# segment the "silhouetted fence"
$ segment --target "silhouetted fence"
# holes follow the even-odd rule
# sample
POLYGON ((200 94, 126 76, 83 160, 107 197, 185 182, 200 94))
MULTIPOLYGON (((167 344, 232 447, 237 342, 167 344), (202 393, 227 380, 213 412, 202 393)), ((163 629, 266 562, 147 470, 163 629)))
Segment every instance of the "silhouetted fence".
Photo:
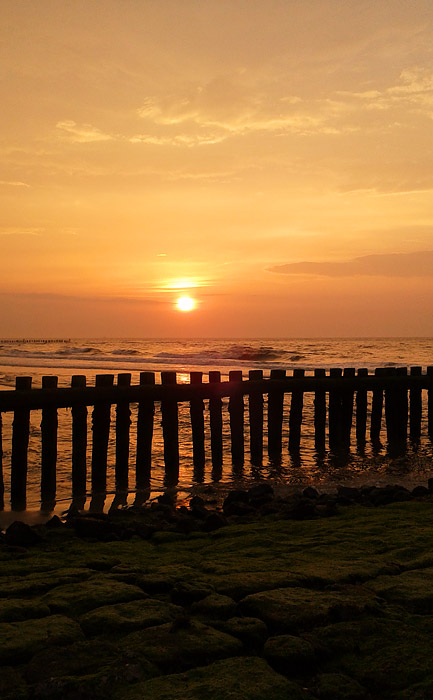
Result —
MULTIPOLYGON (((135 490, 145 489, 150 484, 155 402, 161 403, 165 471, 168 483, 176 484, 179 473, 179 429, 178 406, 180 402, 189 402, 192 433, 194 469, 204 468, 205 458, 204 400, 208 400, 210 433, 210 453, 213 468, 220 469, 223 458, 223 427, 222 398, 228 397, 231 456, 234 464, 243 464, 245 447, 245 396, 247 400, 249 431, 249 454, 252 464, 261 465, 264 451, 264 397, 267 396, 267 451, 270 458, 278 460, 284 448, 295 454, 300 449, 303 418, 304 393, 314 393, 314 443, 317 452, 349 450, 352 437, 352 426, 355 421, 355 437, 358 447, 366 444, 369 418, 369 437, 373 444, 379 442, 384 414, 388 446, 397 450, 406 443, 408 435, 414 443, 420 439, 422 415, 422 391, 427 390, 427 423, 429 436, 433 440, 433 366, 424 375, 420 367, 412 367, 408 373, 407 368, 380 368, 370 375, 366 369, 331 369, 327 376, 324 369, 316 369, 313 376, 305 376, 304 370, 295 369, 289 378, 284 370, 272 370, 269 378, 264 378, 261 370, 251 370, 246 381, 240 371, 230 371, 228 381, 222 382, 219 371, 209 371, 209 382, 203 382, 202 372, 190 372, 190 383, 178 384, 176 372, 161 372, 161 384, 156 384, 154 372, 141 372, 139 385, 131 385, 131 374, 118 374, 116 386, 112 374, 97 375, 94 386, 86 386, 86 376, 72 376, 71 387, 58 389, 56 376, 43 377, 41 389, 31 389, 31 377, 17 377, 15 390, 0 391, 0 454, 1 458, 1 413, 13 412, 10 493, 12 509, 25 508, 27 479, 30 415, 31 410, 41 410, 41 502, 54 502, 56 491, 58 409, 70 407, 72 416, 72 495, 86 493, 87 469, 88 406, 92 407, 91 484, 93 493, 105 492, 107 480, 107 460, 112 405, 116 406, 115 423, 115 479, 117 492, 127 491, 129 485, 131 404, 137 404, 137 437, 135 463, 135 490), (284 394, 291 394, 290 410, 288 419, 289 437, 287 445, 283 445, 284 394)), ((0 505, 4 507, 3 467, 0 460, 0 505)))

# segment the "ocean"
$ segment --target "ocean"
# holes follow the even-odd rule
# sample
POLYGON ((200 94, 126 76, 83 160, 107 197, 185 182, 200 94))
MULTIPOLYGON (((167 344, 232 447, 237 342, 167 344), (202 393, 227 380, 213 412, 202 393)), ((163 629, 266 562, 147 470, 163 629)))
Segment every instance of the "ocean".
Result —
MULTIPOLYGON (((93 385, 96 374, 130 372, 132 385, 138 383, 140 371, 154 371, 158 374, 165 370, 177 371, 179 382, 188 382, 190 371, 202 371, 206 382, 208 370, 220 370, 223 381, 231 370, 242 370, 246 379, 249 369, 262 369, 266 377, 273 368, 285 369, 289 375, 296 368, 304 368, 307 375, 317 368, 349 367, 374 369, 389 366, 433 366, 433 338, 349 338, 183 339, 105 339, 72 339, 66 342, 0 342, 0 390, 14 388, 16 376, 31 376, 34 388, 40 387, 43 375, 58 375, 60 386, 69 386, 73 374, 86 374, 88 385, 93 385)), ((189 406, 181 405, 179 413, 180 441, 180 467, 179 482, 174 488, 180 500, 202 491, 224 492, 229 488, 246 486, 258 480, 266 479, 277 485, 295 489, 311 485, 323 490, 332 490, 339 484, 347 485, 401 483, 409 486, 425 482, 433 473, 433 447, 427 435, 425 414, 423 418, 421 441, 415 445, 408 443, 406 453, 395 458, 388 453, 384 433, 381 448, 375 450, 368 440, 364 451, 358 452, 354 440, 350 452, 343 455, 317 455, 314 448, 313 396, 306 394, 300 454, 291 455, 287 449, 289 396, 285 397, 282 458, 278 464, 269 460, 265 452, 261 467, 250 465, 248 450, 243 468, 234 468, 231 462, 229 442, 228 401, 223 402, 224 461, 221 475, 214 476, 210 459, 208 410, 205 401, 206 461, 204 472, 198 476, 193 469, 189 406)), ((71 497, 71 412, 62 408, 59 413, 57 499, 56 512, 66 509, 71 497)), ((40 473, 40 411, 32 411, 31 416, 27 509, 39 509, 40 473)), ((156 406, 152 474, 148 497, 153 498, 165 491, 161 415, 156 406)), ((3 464, 7 509, 9 488, 12 423, 12 415, 5 413, 3 417, 3 464)), ((106 508, 114 497, 114 437, 110 435, 106 508)), ((131 445, 130 462, 132 483, 135 454, 136 407, 132 406, 131 445)), ((89 441, 88 456, 90 465, 91 433, 89 417, 89 441)), ((132 503, 136 496, 132 488, 127 501, 132 503)), ((248 445, 248 428, 246 424, 246 445, 248 445)))

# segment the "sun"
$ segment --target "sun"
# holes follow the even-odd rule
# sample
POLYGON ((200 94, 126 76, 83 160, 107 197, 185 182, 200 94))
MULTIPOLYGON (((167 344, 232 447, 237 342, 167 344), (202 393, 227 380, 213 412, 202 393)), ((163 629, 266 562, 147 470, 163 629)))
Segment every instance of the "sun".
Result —
POLYGON ((176 301, 176 306, 178 310, 185 312, 193 310, 196 306, 196 301, 192 298, 188 296, 180 296, 176 301))

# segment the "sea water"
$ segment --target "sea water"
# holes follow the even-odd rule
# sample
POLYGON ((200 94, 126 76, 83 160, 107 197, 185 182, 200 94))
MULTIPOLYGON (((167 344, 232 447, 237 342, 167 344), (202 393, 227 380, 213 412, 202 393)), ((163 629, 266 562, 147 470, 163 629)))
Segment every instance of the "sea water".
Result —
MULTIPOLYGON (((266 377, 273 368, 286 369, 289 375, 294 368, 304 368, 307 375, 317 368, 347 367, 366 368, 372 371, 377 367, 418 366, 425 368, 433 364, 433 338, 362 338, 188 339, 105 339, 72 339, 68 342, 0 343, 0 390, 14 388, 16 376, 31 376, 33 388, 40 387, 44 375, 58 375, 60 386, 69 386, 73 374, 86 374, 88 385, 93 385, 96 374, 130 372, 132 384, 138 384, 140 371, 154 371, 158 376, 161 371, 172 370, 178 372, 178 382, 188 382, 190 371, 202 371, 206 382, 208 370, 219 370, 224 381, 230 370, 242 370, 246 379, 250 369, 262 369, 266 377)), ((180 460, 179 483, 174 486, 165 482, 160 406, 156 404, 151 483, 148 496, 152 498, 169 487, 185 495, 201 489, 223 490, 235 486, 246 486, 257 480, 265 479, 294 488, 313 485, 321 489, 331 489, 340 484, 381 484, 399 482, 409 486, 424 482, 433 474, 433 452, 426 428, 426 410, 423 416, 421 442, 415 445, 408 442, 407 452, 397 458, 389 455, 384 434, 382 447, 374 450, 368 441, 364 450, 358 452, 354 439, 350 451, 342 455, 317 455, 314 448, 313 394, 305 394, 300 454, 291 455, 287 449, 290 396, 284 398, 283 451, 281 460, 273 461, 266 456, 266 436, 263 464, 259 467, 251 465, 247 448, 244 467, 232 466, 230 454, 228 400, 223 399, 223 425, 224 457, 222 474, 213 473, 210 455, 208 404, 205 400, 206 458, 205 470, 198 474, 194 472, 192 460, 192 439, 188 404, 179 404, 180 460)), ((57 510, 67 506, 71 496, 71 413, 69 409, 59 409, 57 488, 57 510)), ((31 411, 27 507, 38 509, 40 496, 40 411, 31 411)), ((3 414, 3 465, 7 506, 10 478, 12 414, 3 414)), ((136 497, 133 491, 136 429, 136 406, 131 404, 130 502, 136 497)), ((109 446, 107 484, 108 494, 114 494, 114 434, 111 430, 109 446)), ((89 419, 88 463, 91 455, 91 432, 89 419)), ((247 447, 249 438, 247 420, 245 424, 245 442, 247 447)))

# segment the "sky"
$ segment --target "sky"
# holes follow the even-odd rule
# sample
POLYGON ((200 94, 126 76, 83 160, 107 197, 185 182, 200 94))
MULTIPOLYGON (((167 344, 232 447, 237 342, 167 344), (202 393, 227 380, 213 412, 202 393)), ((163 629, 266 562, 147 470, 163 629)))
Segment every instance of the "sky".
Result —
POLYGON ((130 0, 0 0, 0 74, 2 102, 0 118, 0 337, 208 337, 433 336, 433 3, 429 0, 130 0), (181 311, 175 303, 183 295, 193 299, 195 308, 181 311))

